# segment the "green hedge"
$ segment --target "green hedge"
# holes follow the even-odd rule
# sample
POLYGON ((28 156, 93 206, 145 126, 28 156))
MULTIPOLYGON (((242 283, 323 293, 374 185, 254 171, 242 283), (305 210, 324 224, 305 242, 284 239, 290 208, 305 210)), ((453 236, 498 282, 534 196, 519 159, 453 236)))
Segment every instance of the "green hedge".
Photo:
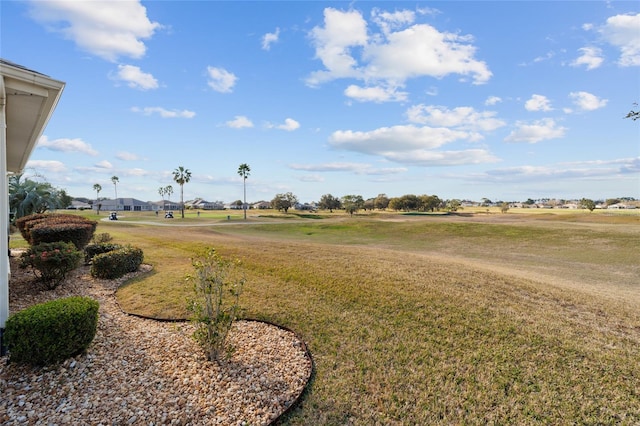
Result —
POLYGON ((53 289, 65 280, 69 273, 78 267, 82 258, 82 252, 78 251, 73 243, 60 241, 49 243, 42 243, 32 246, 20 256, 20 267, 25 268, 30 267, 34 268, 34 272, 40 281, 44 283, 49 289, 53 289))
POLYGON ((93 257, 90 273, 94 277, 102 279, 113 279, 118 278, 130 272, 135 272, 142 263, 144 258, 142 249, 128 246, 105 253, 99 254, 93 257))
POLYGON ((84 248, 84 258, 85 264, 90 264, 94 257, 100 254, 106 253, 122 248, 122 246, 118 244, 112 243, 108 243, 104 242, 102 243, 90 244, 84 248))
POLYGON ((86 297, 68 297, 32 306, 10 316, 6 323, 5 336, 9 353, 9 361, 37 365, 46 365, 58 363, 68 358, 83 352, 92 342, 96 334, 99 306, 98 302, 86 297))
POLYGON ((73 242, 80 251, 90 242, 97 227, 97 222, 80 216, 68 214, 34 214, 16 219, 16 224, 22 236, 30 245, 34 245, 45 242, 55 242, 60 241, 73 242))

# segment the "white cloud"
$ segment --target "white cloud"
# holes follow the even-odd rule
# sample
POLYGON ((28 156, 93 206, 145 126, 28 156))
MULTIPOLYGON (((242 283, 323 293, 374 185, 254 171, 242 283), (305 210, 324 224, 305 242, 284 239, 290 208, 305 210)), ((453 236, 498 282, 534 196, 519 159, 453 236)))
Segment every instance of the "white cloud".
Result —
POLYGON ((131 111, 142 114, 146 116, 150 116, 154 114, 158 114, 163 118, 187 118, 189 119, 195 117, 196 113, 192 111, 186 110, 178 111, 180 110, 168 110, 164 108, 160 107, 146 107, 142 108, 136 107, 132 107, 131 111))
POLYGON ((525 165, 489 170, 482 174, 473 176, 475 180, 491 181, 496 182, 517 182, 524 181, 528 182, 537 181, 556 181, 569 178, 580 179, 602 177, 609 177, 618 178, 624 175, 640 173, 640 157, 618 159, 559 163, 555 164, 536 166, 525 165))
POLYGON ((274 33, 267 33, 263 36, 262 41, 262 49, 265 50, 270 50, 270 48, 272 44, 277 42, 279 38, 280 30, 281 29, 277 28, 276 29, 274 33))
POLYGON ((601 99, 594 95, 587 92, 581 91, 579 92, 571 92, 569 95, 575 105, 582 110, 587 111, 592 111, 597 109, 602 108, 607 105, 608 99, 601 99))
POLYGON ((245 116, 235 116, 233 120, 228 121, 225 123, 228 127, 233 128, 239 129, 242 128, 251 128, 254 126, 251 120, 245 116))
POLYGON ((212 89, 218 92, 225 93, 230 93, 235 85, 238 78, 232 73, 222 68, 213 67, 209 66, 207 68, 208 78, 209 76, 208 84, 212 89))
POLYGON ((47 136, 44 135, 39 138, 37 148, 45 148, 53 151, 64 152, 77 152, 93 156, 99 155, 97 151, 93 149, 91 145, 78 138, 73 139, 61 138, 62 139, 49 140, 47 136))
POLYGON ((606 24, 599 28, 599 32, 606 41, 620 50, 620 56, 618 62, 619 66, 640 66, 640 13, 634 14, 629 14, 612 16, 607 19, 606 24))
POLYGON ((506 142, 518 142, 537 143, 544 140, 555 139, 563 137, 567 129, 558 125, 553 119, 547 118, 530 123, 520 121, 516 122, 516 129, 509 134, 505 139, 506 142))
POLYGON ((67 171, 65 164, 60 161, 54 160, 29 160, 26 165, 26 169, 27 168, 33 169, 40 173, 40 172, 61 173, 67 171))
POLYGON ((480 112, 471 107, 457 107, 451 110, 441 106, 426 106, 421 104, 410 107, 407 111, 407 116, 410 122, 421 124, 425 124, 438 127, 452 127, 469 130, 478 131, 491 131, 506 125, 505 121, 495 118, 497 112, 489 111, 484 111, 480 112))
POLYGON ((336 131, 329 137, 329 144, 335 148, 367 154, 381 156, 390 161, 424 166, 474 164, 497 161, 495 157, 483 149, 478 149, 455 151, 439 151, 435 149, 452 142, 462 140, 475 140, 478 134, 445 128, 420 127, 412 125, 402 126, 384 127, 367 132, 355 131, 336 131))
POLYGON ((407 152, 402 152, 390 153, 386 156, 389 160, 407 164, 412 164, 422 166, 453 166, 462 165, 492 163, 500 160, 485 149, 469 149, 471 150, 451 151, 437 151, 419 150, 407 152))
POLYGON ((31 8, 31 15, 35 20, 44 24, 51 31, 61 33, 65 38, 73 41, 83 50, 109 61, 114 61, 121 56, 136 58, 142 58, 147 50, 143 40, 152 37, 155 31, 161 27, 160 23, 150 21, 147 16, 146 9, 139 1, 79 1, 49 0, 30 2, 31 8))
POLYGON ((99 169, 109 169, 107 170, 113 169, 113 165, 108 161, 106 160, 102 160, 93 166, 99 169))
POLYGON ((550 101, 545 96, 541 95, 534 94, 531 98, 525 102, 525 109, 529 111, 550 111, 554 109, 551 106, 550 101))
POLYGON ((346 130, 347 131, 335 131, 330 137, 329 142, 332 147, 370 154, 382 154, 395 151, 406 151, 418 149, 434 149, 453 141, 470 138, 470 134, 466 132, 442 128, 422 127, 411 125, 402 126, 384 127, 367 132, 346 130))
POLYGON ((124 161, 134 161, 139 159, 139 156, 133 153, 123 151, 116 153, 116 158, 117 158, 124 161))
MULTIPOLYGON (((402 87, 407 79, 425 77, 442 78, 453 73, 472 78, 474 84, 486 83, 492 75, 485 63, 474 58, 476 49, 472 44, 472 37, 454 33, 440 32, 435 28, 426 24, 414 24, 414 12, 398 11, 391 13, 375 10, 372 18, 383 30, 377 33, 370 29, 366 21, 358 11, 343 12, 332 8, 326 8, 324 12, 324 26, 314 28, 309 34, 316 51, 316 57, 322 61, 325 69, 314 72, 306 79, 309 85, 316 86, 328 81, 344 78, 353 78, 364 81, 367 87, 402 87)), ((384 97, 359 90, 355 86, 347 91, 360 100, 380 101, 384 97)), ((396 100, 390 96, 389 100, 396 100)))
POLYGON ((408 24, 412 24, 415 20, 415 12, 408 10, 397 10, 393 12, 389 12, 383 11, 377 8, 374 8, 371 13, 372 19, 381 29, 384 34, 388 34, 395 29, 400 29, 408 24))
POLYGON ((290 164, 289 167, 294 170, 298 170, 316 172, 348 172, 363 175, 386 175, 403 173, 407 171, 408 169, 404 167, 392 168, 374 168, 371 164, 361 163, 337 162, 331 162, 333 163, 309 164, 290 164))
POLYGON ((324 27, 316 27, 311 31, 310 36, 316 49, 316 58, 320 59, 327 70, 314 72, 307 81, 313 86, 336 78, 353 77, 357 76, 361 73, 353 68, 358 64, 351 54, 350 49, 354 47, 365 46, 367 42, 367 24, 360 13, 356 11, 342 12, 332 8, 325 8, 324 13, 324 27))
POLYGON ((143 90, 158 89, 158 82, 151 73, 143 73, 139 67, 130 65, 118 65, 118 71, 114 79, 126 82, 129 87, 143 90))
POLYGON ((585 65, 587 70, 597 69, 603 62, 604 60, 601 49, 596 47, 584 47, 577 50, 581 52, 581 56, 575 59, 571 64, 573 66, 578 66, 585 65))
POLYGON ((485 105, 489 106, 493 106, 503 101, 502 100, 500 97, 494 96, 489 96, 485 101, 485 105))
POLYGON ((284 124, 283 124, 276 126, 276 128, 287 131, 292 131, 298 129, 300 126, 299 122, 295 120, 290 118, 286 118, 284 124))
POLYGON ((407 98, 408 92, 399 92, 393 87, 384 87, 380 86, 366 87, 360 87, 356 85, 350 85, 345 89, 344 94, 348 97, 358 101, 364 102, 369 101, 375 102, 400 101, 405 101, 407 98))

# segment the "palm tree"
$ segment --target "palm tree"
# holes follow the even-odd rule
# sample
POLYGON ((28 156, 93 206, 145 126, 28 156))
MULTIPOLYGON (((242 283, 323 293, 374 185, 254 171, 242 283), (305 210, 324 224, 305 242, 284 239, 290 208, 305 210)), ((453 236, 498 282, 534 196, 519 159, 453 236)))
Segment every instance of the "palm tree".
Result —
POLYGON ((158 190, 159 195, 161 195, 162 199, 162 204, 163 208, 161 209, 165 210, 165 206, 164 199, 165 191, 164 187, 160 187, 158 190))
POLYGON ((173 177, 174 181, 180 185, 181 191, 181 216, 184 220, 184 209, 183 192, 183 188, 184 184, 189 182, 191 177, 191 173, 187 168, 186 170, 183 166, 179 166, 178 168, 173 171, 173 177))
POLYGON ((244 217, 245 221, 247 217, 247 211, 246 213, 247 208, 246 199, 246 180, 247 178, 250 174, 250 168, 248 164, 244 163, 239 166, 237 173, 243 178, 243 183, 244 201, 243 205, 244 217))
POLYGON ((170 198, 173 193, 173 187, 170 185, 169 185, 164 188, 164 193, 168 196, 169 206, 171 206, 170 198))
POLYGON ((97 214, 99 215, 101 203, 100 205, 99 200, 99 193, 102 189, 101 185, 96 183, 96 184, 93 185, 93 190, 96 191, 96 206, 97 214))
POLYGON ((111 180, 114 185, 115 193, 115 198, 117 201, 117 183, 119 183, 119 178, 116 176, 112 176, 111 180))

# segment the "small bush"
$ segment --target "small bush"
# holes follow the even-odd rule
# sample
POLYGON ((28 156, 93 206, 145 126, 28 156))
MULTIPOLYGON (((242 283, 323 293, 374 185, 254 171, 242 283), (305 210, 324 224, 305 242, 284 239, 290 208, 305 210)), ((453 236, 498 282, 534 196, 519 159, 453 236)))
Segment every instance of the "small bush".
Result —
POLYGON ((33 306, 11 315, 6 322, 5 334, 10 361, 35 365, 47 365, 57 363, 83 352, 90 345, 96 333, 99 307, 98 302, 86 297, 70 297, 55 300, 33 306))
POLYGON ((38 279, 46 285, 48 289, 53 289, 65 280, 69 273, 78 267, 82 258, 82 252, 78 251, 74 244, 60 241, 52 243, 42 243, 31 247, 21 255, 20 268, 32 267, 34 273, 38 279))
POLYGON ((90 264, 94 257, 100 254, 106 253, 122 248, 122 246, 118 244, 110 243, 106 243, 104 242, 102 243, 91 244, 85 247, 84 252, 84 258, 85 264, 90 264))
POLYGON ((214 249, 210 248, 191 260, 195 271, 195 276, 188 276, 187 280, 193 280, 195 297, 190 302, 188 308, 193 314, 191 320, 197 326, 193 336, 206 353, 209 361, 220 362, 225 346, 225 340, 233 323, 240 314, 239 297, 246 279, 238 273, 237 262, 227 261, 218 256, 214 249))
POLYGON ((109 233, 102 233, 94 235, 92 241, 94 244, 98 244, 110 242, 113 238, 112 237, 109 233))
POLYGON ((96 255, 93 259, 90 272, 93 277, 104 279, 113 279, 118 278, 128 273, 136 271, 142 263, 144 259, 143 253, 141 249, 129 246, 127 246, 112 251, 96 255))
POLYGON ((78 249, 83 249, 91 240, 97 226, 97 222, 80 216, 68 214, 44 214, 34 214, 17 219, 15 223, 24 239, 31 245, 35 245, 44 242, 54 242, 58 241, 73 242, 78 249))
POLYGON ((30 233, 31 241, 29 242, 33 245, 48 242, 54 242, 59 241, 72 242, 81 251, 90 241, 95 230, 95 225, 88 223, 68 223, 64 222, 58 223, 53 223, 46 221, 37 224, 31 228, 30 233))

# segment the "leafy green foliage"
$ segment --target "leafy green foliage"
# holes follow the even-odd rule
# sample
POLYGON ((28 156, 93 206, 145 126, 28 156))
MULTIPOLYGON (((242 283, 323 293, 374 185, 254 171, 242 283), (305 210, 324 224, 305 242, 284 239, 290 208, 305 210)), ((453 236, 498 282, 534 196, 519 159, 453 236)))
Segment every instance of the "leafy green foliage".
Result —
POLYGON ((57 363, 82 352, 90 345, 96 333, 99 307, 98 302, 86 297, 69 297, 32 306, 9 317, 6 323, 5 334, 11 362, 25 363, 36 365, 45 365, 57 363))
POLYGON ((30 245, 34 245, 45 242, 54 242, 61 241, 74 243, 79 250, 83 249, 91 240, 97 226, 97 222, 78 215, 64 214, 34 214, 17 219, 15 223, 19 230, 22 236, 30 245))
POLYGON ((365 203, 363 197, 360 195, 344 195, 341 201, 342 205, 346 212, 352 215, 359 210, 363 208, 365 203))
POLYGON ((122 246, 118 244, 112 243, 104 242, 102 243, 90 244, 84 248, 84 260, 85 264, 90 264, 94 257, 100 254, 106 253, 122 248, 122 246))
POLYGON ((41 213, 58 208, 67 207, 64 203, 68 203, 70 198, 65 192, 54 187, 50 184, 46 182, 40 182, 30 179, 22 179, 23 174, 17 174, 8 176, 9 196, 9 210, 13 215, 14 220, 24 216, 37 213, 41 213))
POLYGON ((71 271, 77 268, 82 258, 82 253, 78 250, 74 244, 60 241, 51 243, 42 243, 32 246, 25 252, 21 256, 20 268, 32 267, 35 274, 39 281, 43 282, 48 289, 53 289, 63 282, 71 271))
POLYGON ((113 279, 118 278, 128 273, 136 271, 142 263, 144 259, 143 251, 139 248, 128 246, 120 248, 97 255, 93 257, 90 273, 93 277, 103 279, 113 279))
POLYGON ((596 205, 594 201, 590 199, 584 198, 582 198, 579 204, 581 208, 588 209, 589 211, 593 211, 595 209, 596 205))
POLYGON ((225 345, 226 338, 233 323, 240 314, 239 298, 245 281, 244 277, 239 276, 237 269, 237 263, 222 259, 213 248, 207 248, 205 251, 192 259, 192 265, 195 270, 195 275, 187 277, 194 283, 194 297, 190 302, 188 309, 192 314, 192 321, 196 324, 195 339, 205 351, 209 360, 220 362, 225 345))
POLYGON ((279 210, 277 211, 283 210, 286 214, 289 208, 293 207, 298 201, 297 197, 291 192, 288 192, 284 194, 278 194, 271 200, 271 204, 272 208, 279 210))
POLYGON ((325 210, 330 210, 331 213, 335 209, 339 209, 342 207, 341 200, 331 194, 323 194, 318 204, 318 208, 325 210))

